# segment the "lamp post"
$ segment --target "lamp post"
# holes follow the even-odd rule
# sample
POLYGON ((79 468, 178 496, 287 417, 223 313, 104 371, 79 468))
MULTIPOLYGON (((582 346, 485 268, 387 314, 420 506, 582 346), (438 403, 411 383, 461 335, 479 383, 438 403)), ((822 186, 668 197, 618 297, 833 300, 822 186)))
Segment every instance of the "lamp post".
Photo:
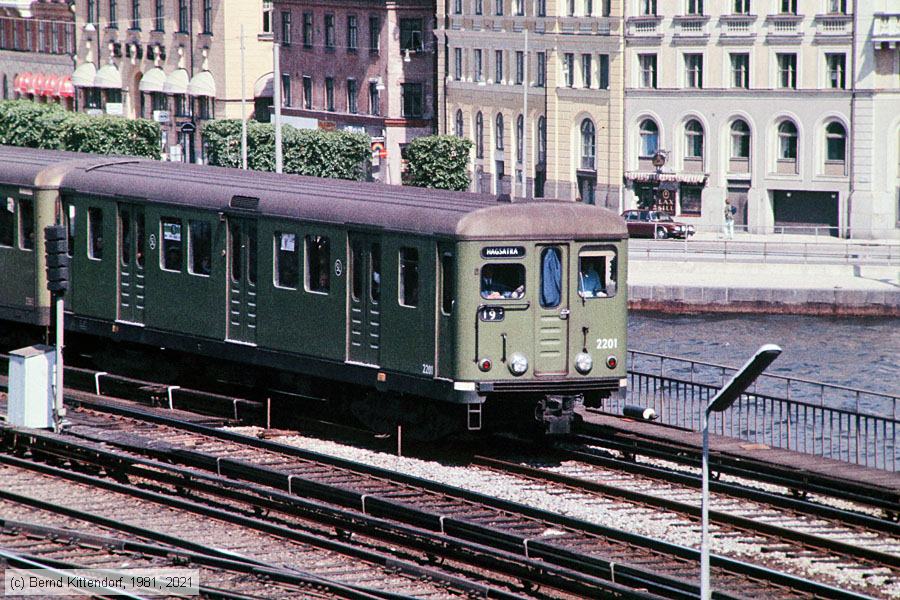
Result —
POLYGON ((708 467, 709 441, 708 421, 710 413, 723 411, 729 408, 780 354, 782 350, 778 345, 766 344, 759 348, 755 355, 722 387, 703 412, 702 417, 702 480, 701 513, 702 530, 701 541, 701 600, 711 600, 710 579, 710 559, 708 527, 709 523, 708 509, 709 501, 709 471, 708 467))

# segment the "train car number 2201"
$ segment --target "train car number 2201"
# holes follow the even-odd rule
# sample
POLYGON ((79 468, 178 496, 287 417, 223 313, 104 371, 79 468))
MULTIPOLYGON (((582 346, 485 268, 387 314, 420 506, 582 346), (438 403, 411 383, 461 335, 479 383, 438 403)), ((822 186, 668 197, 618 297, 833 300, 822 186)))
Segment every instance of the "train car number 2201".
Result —
POLYGON ((479 312, 480 321, 491 322, 503 321, 505 317, 505 311, 503 307, 495 306, 484 306, 479 312))
POLYGON ((600 350, 603 349, 616 349, 618 346, 618 338, 598 338, 596 342, 596 349, 600 350))

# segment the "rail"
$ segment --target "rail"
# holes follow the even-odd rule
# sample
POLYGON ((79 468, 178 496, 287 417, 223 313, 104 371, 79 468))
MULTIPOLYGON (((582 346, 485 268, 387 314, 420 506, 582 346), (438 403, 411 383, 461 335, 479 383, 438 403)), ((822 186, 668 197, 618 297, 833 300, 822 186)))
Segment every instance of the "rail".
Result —
MULTIPOLYGON (((893 472, 897 471, 900 455, 897 439, 900 396, 773 374, 765 374, 727 411, 713 415, 710 430, 721 435, 893 472)), ((625 403, 652 407, 663 423, 699 431, 702 411, 718 390, 737 369, 733 367, 629 349, 629 388, 627 399, 611 399, 610 410, 620 413, 625 403)))
POLYGON ((685 240, 631 240, 629 247, 629 259, 653 259, 722 261, 749 261, 767 263, 790 263, 856 265, 900 265, 900 243, 864 243, 856 241, 798 241, 737 239, 731 240, 703 240, 694 238, 685 240))

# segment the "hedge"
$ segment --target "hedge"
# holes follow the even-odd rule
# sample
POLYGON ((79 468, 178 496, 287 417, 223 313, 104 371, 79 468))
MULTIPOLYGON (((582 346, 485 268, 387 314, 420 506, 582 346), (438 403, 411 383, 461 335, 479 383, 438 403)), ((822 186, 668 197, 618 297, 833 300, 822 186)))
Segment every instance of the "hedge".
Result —
POLYGON ((450 135, 433 135, 414 139, 406 148, 406 154, 409 169, 406 180, 409 185, 449 190, 464 191, 469 188, 470 180, 468 166, 472 144, 471 140, 450 135))

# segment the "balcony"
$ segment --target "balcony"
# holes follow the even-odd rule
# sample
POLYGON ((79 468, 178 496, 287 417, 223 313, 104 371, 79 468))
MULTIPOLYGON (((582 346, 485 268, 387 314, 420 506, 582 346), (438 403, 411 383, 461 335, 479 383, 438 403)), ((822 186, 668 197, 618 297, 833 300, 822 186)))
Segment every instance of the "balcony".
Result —
POLYGON ((734 14, 730 15, 723 15, 719 18, 720 40, 724 43, 740 44, 743 43, 751 43, 755 39, 757 34, 755 25, 756 15, 734 14))
POLYGON ((816 28, 815 39, 817 43, 828 43, 843 42, 850 43, 852 40, 852 25, 853 17, 850 15, 836 14, 820 14, 815 17, 816 28))
POLYGON ((709 38, 709 32, 707 28, 707 24, 709 20, 709 16, 701 16, 690 15, 686 16, 676 16, 673 20, 673 24, 675 29, 673 42, 680 44, 704 44, 709 38))
POLYGON ((804 17, 800 15, 770 15, 766 18, 767 30, 766 41, 769 43, 794 43, 799 44, 802 40, 802 32, 800 26, 804 17))
POLYGON ((882 49, 895 48, 900 47, 900 12, 895 13, 876 13, 874 16, 875 19, 873 28, 872 41, 876 46, 882 49))
POLYGON ((662 21, 662 17, 658 16, 640 16, 638 17, 631 17, 626 20, 626 36, 630 42, 659 42, 662 37, 662 33, 660 29, 660 25, 662 21))

